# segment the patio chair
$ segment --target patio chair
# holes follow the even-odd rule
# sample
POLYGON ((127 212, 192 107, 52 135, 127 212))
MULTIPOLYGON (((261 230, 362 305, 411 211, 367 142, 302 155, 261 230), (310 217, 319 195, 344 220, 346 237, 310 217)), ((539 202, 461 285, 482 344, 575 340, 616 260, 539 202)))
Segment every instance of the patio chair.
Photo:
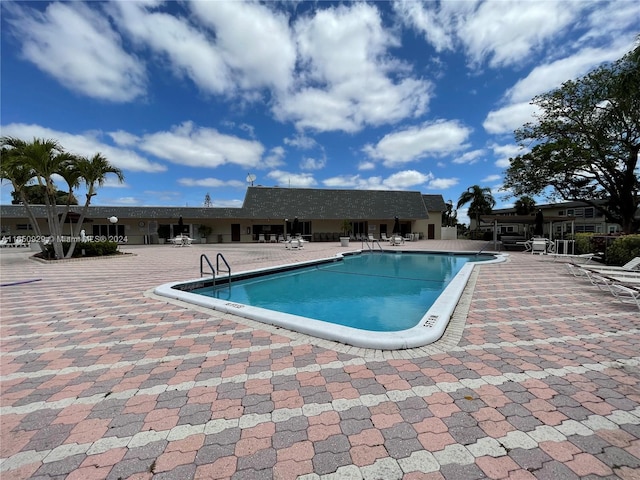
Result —
POLYGON ((259 243, 264 243, 266 242, 265 237, 265 235, 263 234, 259 234, 259 238, 258 239, 259 243))
POLYGON ((531 240, 531 254, 538 254, 542 255, 546 253, 547 249, 547 243, 546 239, 542 238, 535 238, 531 240))
POLYGON ((294 238, 293 238, 286 242, 285 243, 285 248, 288 249, 297 249, 301 248, 302 244, 301 243, 298 239, 294 238))
POLYGON ((404 244, 405 241, 403 237, 399 235, 393 235, 390 240, 390 244, 395 246, 396 245, 404 244))
POLYGON ((2 237, 4 238, 0 239, 0 248, 8 246, 8 239, 6 237, 2 237))
POLYGON ((381 236, 381 240, 386 242, 391 240, 387 237, 386 233, 382 233, 381 236))

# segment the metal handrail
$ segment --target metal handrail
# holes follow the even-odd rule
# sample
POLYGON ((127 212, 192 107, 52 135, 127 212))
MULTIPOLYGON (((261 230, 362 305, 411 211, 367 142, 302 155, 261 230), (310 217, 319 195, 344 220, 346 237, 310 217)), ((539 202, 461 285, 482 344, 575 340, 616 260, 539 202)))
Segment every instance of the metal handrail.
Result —
POLYGON ((226 271, 228 274, 228 285, 230 290, 231 284, 231 268, 230 266, 224 257, 220 252, 216 256, 216 270, 218 274, 220 271, 220 259, 226 266, 226 271))
POLYGON ((373 251, 374 250, 373 246, 368 242, 370 242, 375 245, 377 244, 381 252, 384 253, 384 250, 377 239, 370 240, 368 237, 363 237, 362 240, 362 247, 360 248, 363 248, 366 242, 367 247, 369 251, 373 251))
POLYGON ((207 254, 201 254, 200 259, 200 276, 202 277, 204 272, 203 267, 203 258, 209 266, 212 272, 212 274, 215 283, 215 270, 213 266, 206 255, 207 254))

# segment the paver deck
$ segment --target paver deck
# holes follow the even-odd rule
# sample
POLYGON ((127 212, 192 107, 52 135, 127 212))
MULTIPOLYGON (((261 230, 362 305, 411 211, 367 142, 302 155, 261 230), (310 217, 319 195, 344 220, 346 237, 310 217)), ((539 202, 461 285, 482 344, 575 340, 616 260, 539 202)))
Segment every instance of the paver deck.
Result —
MULTIPOLYGON (((386 479, 640 479, 640 311, 567 274, 562 264, 512 251, 506 263, 477 266, 450 326, 441 341, 422 348, 403 351, 378 351, 349 347, 157 297, 149 292, 161 283, 199 277, 199 254, 222 252, 236 271, 331 256, 346 249, 332 243, 309 243, 301 250, 287 250, 279 244, 197 245, 185 249, 166 246, 124 247, 134 255, 50 265, 29 260, 30 251, 0 250, 1 283, 28 282, 0 287, 1 312, 0 387, 0 478, 7 479, 386 479)), ((435 250, 480 250, 485 242, 453 241, 420 241, 393 248, 435 250)))

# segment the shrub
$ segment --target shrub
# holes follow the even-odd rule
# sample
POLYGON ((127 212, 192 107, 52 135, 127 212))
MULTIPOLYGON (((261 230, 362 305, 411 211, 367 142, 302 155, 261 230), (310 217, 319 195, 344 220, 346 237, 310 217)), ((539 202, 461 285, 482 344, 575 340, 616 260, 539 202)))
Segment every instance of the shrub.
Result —
POLYGON ((596 250, 592 244, 593 233, 576 233, 575 236, 575 253, 578 254, 594 253, 596 250))
MULTIPOLYGON (((117 254, 118 242, 102 241, 90 241, 92 242, 77 243, 73 254, 73 258, 85 256, 86 257, 104 256, 117 254)), ((55 258, 53 247, 53 245, 46 245, 46 252, 45 256, 48 258, 55 258)), ((62 242, 63 249, 64 253, 68 252, 70 246, 70 242, 62 242)))
POLYGON ((640 235, 626 235, 616 238, 606 251, 606 258, 608 264, 623 265, 635 257, 640 256, 640 235))

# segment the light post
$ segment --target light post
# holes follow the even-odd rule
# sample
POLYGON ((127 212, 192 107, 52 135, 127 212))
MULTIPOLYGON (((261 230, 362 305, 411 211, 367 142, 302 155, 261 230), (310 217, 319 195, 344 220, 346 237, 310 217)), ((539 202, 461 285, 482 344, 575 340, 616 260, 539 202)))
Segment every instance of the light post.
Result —
MULTIPOLYGON (((118 222, 118 218, 116 216, 112 216, 106 219, 110 222, 110 223, 114 225, 118 222)), ((107 232, 107 241, 109 238, 109 227, 108 225, 107 232)), ((114 235, 114 237, 117 237, 117 230, 114 235)))

